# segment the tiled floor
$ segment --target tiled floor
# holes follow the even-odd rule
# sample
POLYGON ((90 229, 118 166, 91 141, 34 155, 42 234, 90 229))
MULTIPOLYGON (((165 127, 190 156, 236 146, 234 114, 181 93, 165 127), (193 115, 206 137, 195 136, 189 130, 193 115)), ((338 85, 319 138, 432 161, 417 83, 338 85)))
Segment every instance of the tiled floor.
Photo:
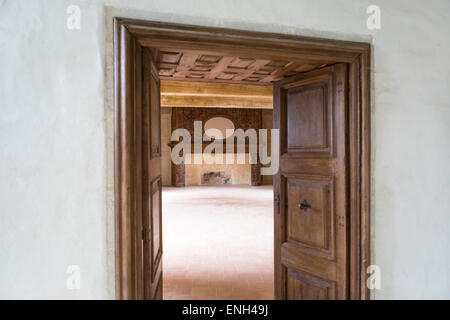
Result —
POLYGON ((204 186, 206 187, 163 188, 163 291, 164 299, 273 299, 273 194, 272 187, 229 186, 219 187, 204 186))

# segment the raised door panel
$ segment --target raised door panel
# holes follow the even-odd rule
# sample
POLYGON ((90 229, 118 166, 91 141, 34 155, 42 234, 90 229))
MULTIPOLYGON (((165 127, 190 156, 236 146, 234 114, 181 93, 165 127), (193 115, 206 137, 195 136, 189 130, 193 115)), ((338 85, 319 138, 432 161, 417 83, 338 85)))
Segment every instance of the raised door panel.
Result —
MULTIPOLYGON (((160 82, 158 74, 155 66, 151 63, 150 84, 150 111, 151 115, 156 115, 160 114, 160 82)), ((152 116, 150 121, 151 135, 151 158, 160 157, 161 155, 161 134, 160 117, 152 116)))
POLYGON ((296 243, 298 245, 318 251, 318 254, 325 254, 332 258, 334 250, 333 246, 334 241, 333 181, 332 177, 324 177, 292 175, 286 178, 287 186, 287 220, 287 241, 296 243))
POLYGON ((330 97, 330 78, 318 77, 315 82, 306 84, 298 83, 293 87, 287 87, 285 92, 286 98, 286 104, 287 152, 290 154, 298 154, 307 155, 313 153, 321 156, 326 155, 331 155, 332 151, 332 107, 330 97))
POLYGON ((287 269, 287 300, 330 300, 335 298, 335 285, 334 281, 330 281, 307 273, 296 270, 291 269, 287 269))
POLYGON ((153 181, 151 185, 152 203, 151 217, 152 235, 152 273, 152 281, 154 281, 161 257, 162 253, 162 232, 161 209, 161 181, 160 176, 153 181))

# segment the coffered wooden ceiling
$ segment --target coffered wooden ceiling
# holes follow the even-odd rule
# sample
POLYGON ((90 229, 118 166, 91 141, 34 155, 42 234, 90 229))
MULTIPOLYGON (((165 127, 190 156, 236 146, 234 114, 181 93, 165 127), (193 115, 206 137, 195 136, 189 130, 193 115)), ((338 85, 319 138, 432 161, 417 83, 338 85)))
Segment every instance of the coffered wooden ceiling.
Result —
POLYGON ((209 82, 262 85, 270 85, 272 81, 277 80, 297 74, 326 66, 326 63, 277 60, 265 59, 257 57, 244 57, 192 51, 182 51, 170 49, 165 50, 161 49, 158 53, 158 64, 161 80, 209 82))

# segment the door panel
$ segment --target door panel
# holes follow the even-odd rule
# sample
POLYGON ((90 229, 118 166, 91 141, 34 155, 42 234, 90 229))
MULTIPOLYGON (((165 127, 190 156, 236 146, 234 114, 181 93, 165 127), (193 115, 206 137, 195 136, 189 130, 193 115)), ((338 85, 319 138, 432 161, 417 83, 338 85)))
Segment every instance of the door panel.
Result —
POLYGON ((333 239, 333 227, 334 227, 330 195, 330 185, 332 189, 332 180, 327 178, 323 179, 317 179, 317 177, 310 177, 294 176, 294 178, 288 178, 287 183, 287 203, 288 207, 287 214, 287 240, 296 242, 300 245, 322 251, 331 252, 330 242, 330 238, 333 239), (305 202, 307 198, 312 208, 300 209, 298 206, 305 202))
POLYGON ((348 299, 348 261, 349 251, 347 237, 348 205, 347 140, 347 67, 344 63, 295 76, 275 83, 274 88, 274 127, 280 129, 280 169, 274 180, 274 190, 276 199, 280 199, 280 205, 275 207, 275 295, 277 299, 348 299))
POLYGON ((141 277, 144 291, 142 295, 143 299, 162 299, 162 230, 161 207, 161 174, 160 131, 160 85, 159 76, 152 57, 151 52, 147 49, 143 49, 143 109, 142 113, 143 123, 142 127, 143 133, 143 159, 142 163, 143 167, 143 192, 142 199, 143 203, 142 230, 142 257, 143 273, 141 277))
POLYGON ((335 283, 332 281, 327 281, 322 278, 316 277, 311 274, 306 273, 289 269, 288 268, 287 289, 288 287, 287 300, 330 300, 335 298, 335 283))
POLYGON ((323 86, 314 86, 312 87, 291 89, 287 95, 287 131, 288 148, 291 152, 296 150, 303 151, 310 149, 317 149, 321 150, 329 146, 327 130, 329 126, 327 118, 326 88, 323 86))
POLYGON ((152 228, 152 281, 154 280, 162 252, 162 243, 161 232, 162 234, 161 226, 162 228, 161 219, 161 178, 159 177, 153 181, 151 189, 152 199, 152 213, 151 211, 152 228))
POLYGON ((153 117, 151 117, 151 158, 158 158, 162 155, 160 153, 161 147, 160 148, 161 141, 160 115, 159 117, 156 116, 160 114, 160 85, 159 74, 153 64, 152 70, 156 70, 150 73, 150 107, 151 115, 156 115, 153 117))
POLYGON ((318 77, 314 83, 304 80, 297 81, 286 86, 284 93, 286 95, 285 104, 287 116, 286 122, 287 132, 286 138, 287 142, 288 154, 314 155, 317 153, 330 155, 332 151, 332 131, 333 127, 331 122, 332 116, 332 87, 331 78, 318 77))

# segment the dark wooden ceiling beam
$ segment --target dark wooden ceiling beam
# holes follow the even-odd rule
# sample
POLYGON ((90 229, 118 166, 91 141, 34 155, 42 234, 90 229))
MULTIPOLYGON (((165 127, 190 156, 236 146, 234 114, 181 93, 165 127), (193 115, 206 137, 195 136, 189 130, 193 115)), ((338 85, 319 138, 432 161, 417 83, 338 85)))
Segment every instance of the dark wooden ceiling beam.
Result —
POLYGON ((197 54, 191 53, 187 53, 183 52, 183 54, 176 68, 176 70, 173 76, 175 78, 180 78, 185 77, 190 73, 190 69, 192 69, 195 65, 195 63, 199 55, 197 54))
POLYGON ((302 65, 301 63, 291 61, 285 67, 278 69, 277 69, 268 76, 262 79, 261 81, 266 82, 270 82, 282 78, 285 74, 290 72, 302 65))
POLYGON ((222 73, 225 68, 233 61, 234 57, 230 56, 224 56, 206 76, 205 78, 208 79, 215 80, 218 75, 222 73))
POLYGON ((268 64, 271 60, 265 59, 260 59, 262 60, 257 60, 247 68, 241 73, 233 78, 233 80, 235 80, 239 81, 247 78, 252 75, 255 71, 257 71, 261 68, 268 64))

